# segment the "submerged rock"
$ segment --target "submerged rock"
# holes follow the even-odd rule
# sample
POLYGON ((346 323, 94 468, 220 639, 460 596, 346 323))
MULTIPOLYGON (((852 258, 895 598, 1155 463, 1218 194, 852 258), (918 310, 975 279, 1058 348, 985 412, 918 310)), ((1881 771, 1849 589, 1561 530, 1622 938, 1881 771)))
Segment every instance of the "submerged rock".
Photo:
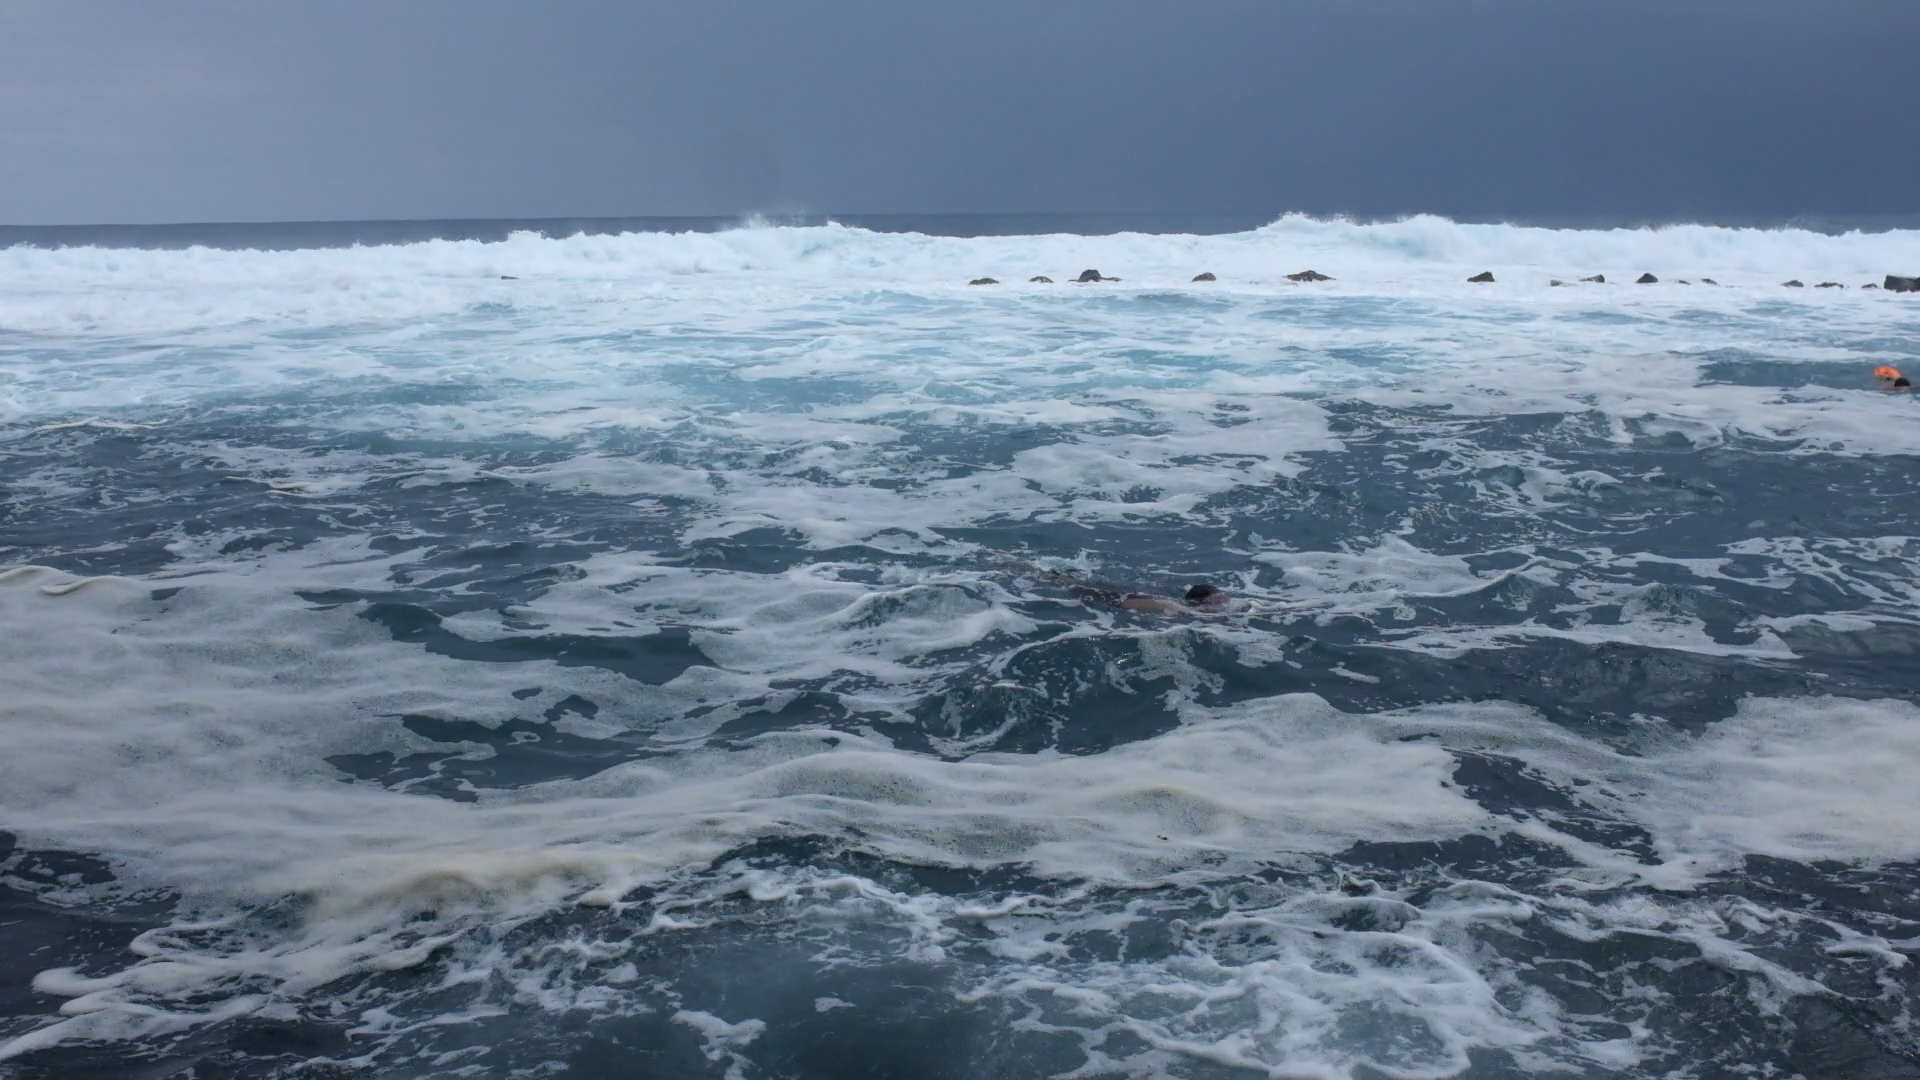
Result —
POLYGON ((1892 275, 1887 275, 1883 283, 1886 290, 1897 292, 1920 292, 1920 277, 1904 277, 1892 275))
POLYGON ((1803 283, 1797 279, 1791 279, 1783 283, 1783 287, 1789 287, 1800 288, 1805 287, 1803 283))
POLYGON ((1589 277, 1584 277, 1580 279, 1583 283, 1599 283, 1603 284, 1607 282, 1603 274, 1597 274, 1589 277))
POLYGON ((1491 283, 1495 281, 1495 277, 1491 271, 1486 271, 1466 279, 1470 283, 1491 283))
POLYGON ((1860 286, 1864 290, 1876 290, 1880 288, 1878 284, 1869 282, 1860 286))
POLYGON ((1089 283, 1105 281, 1117 281, 1117 278, 1104 277, 1097 269, 1086 269, 1075 279, 1077 283, 1089 283))
POLYGON ((1038 275, 1029 279, 1029 283, 1041 283, 1050 284, 1054 283, 1052 278, 1042 275, 1038 275))
POLYGON ((1550 287, 1560 287, 1565 286, 1566 283, 1557 279, 1550 279, 1550 287))
POLYGON ((1719 283, 1715 280, 1711 278, 1701 278, 1701 283, 1708 285, 1717 286, 1719 283))
POLYGON ((1817 284, 1815 288, 1846 288, 1841 283, 1830 281, 1826 281, 1817 284))
POLYGON ((1193 282, 1211 282, 1217 280, 1216 275, 1210 272, 1203 272, 1191 278, 1193 282))
POLYGON ((995 285, 1000 283, 997 280, 990 277, 982 277, 969 280, 969 285, 977 286, 986 285, 995 285))
POLYGON ((519 280, 517 276, 511 275, 500 275, 500 280, 519 280))
POLYGON ((1680 285, 1689 285, 1692 283, 1685 279, 1677 279, 1676 283, 1680 285))
POLYGON ((1299 272, 1286 275, 1287 280, 1295 282, 1317 282, 1334 280, 1328 276, 1309 269, 1299 272))
POLYGON ((1649 284, 1658 283, 1658 278, 1650 273, 1644 273, 1636 280, 1636 284, 1649 284))

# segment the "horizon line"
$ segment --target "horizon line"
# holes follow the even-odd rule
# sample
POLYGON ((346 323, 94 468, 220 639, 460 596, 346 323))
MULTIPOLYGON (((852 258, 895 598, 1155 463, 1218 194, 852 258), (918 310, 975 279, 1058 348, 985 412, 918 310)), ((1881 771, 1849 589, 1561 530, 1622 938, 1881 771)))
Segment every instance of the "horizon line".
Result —
POLYGON ((374 225, 479 224, 653 221, 737 222, 748 227, 760 220, 777 226, 793 220, 811 225, 855 219, 1261 219, 1271 223, 1289 217, 1360 224, 1388 224, 1426 216, 1461 224, 1508 224, 1552 228, 1557 223, 1608 223, 1612 225, 1712 225, 1734 227, 1765 224, 1779 226, 1802 222, 1910 222, 1920 228, 1920 211, 1898 212, 1813 211, 1773 214, 1737 213, 1718 214, 1582 213, 1451 214, 1433 209, 1377 213, 1290 209, 1286 210, 1182 210, 856 211, 768 210, 715 213, 609 214, 585 213, 525 215, 394 217, 241 218, 220 220, 117 221, 38 223, 0 222, 0 230, 154 229, 374 225))

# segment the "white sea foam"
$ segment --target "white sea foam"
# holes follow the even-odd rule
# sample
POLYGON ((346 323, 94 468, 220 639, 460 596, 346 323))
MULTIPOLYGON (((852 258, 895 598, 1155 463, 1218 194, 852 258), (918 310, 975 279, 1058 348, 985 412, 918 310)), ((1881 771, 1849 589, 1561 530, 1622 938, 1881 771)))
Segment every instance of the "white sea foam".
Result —
MULTIPOLYGON (((1512 829, 1563 848, 1599 883, 1633 881, 1682 890, 1753 852, 1793 858, 1920 858, 1920 840, 1898 825, 1920 814, 1908 776, 1920 765, 1920 710, 1899 702, 1756 701, 1702 737, 1659 736, 1632 756, 1584 740, 1510 705, 1452 705, 1358 718, 1309 697, 1281 697, 1215 711, 1187 704, 1178 730, 1092 756, 985 755, 952 762, 894 750, 881 738, 805 731, 760 736, 744 751, 695 751, 615 767, 589 778, 484 793, 468 804, 343 783, 320 760, 329 753, 430 746, 392 721, 402 710, 504 719, 514 704, 506 691, 528 683, 591 695, 635 726, 673 712, 685 689, 637 687, 609 674, 537 663, 476 665, 427 654, 340 609, 314 610, 260 602, 290 571, 313 585, 356 581, 379 565, 341 550, 198 579, 164 602, 124 577, 81 588, 55 572, 19 568, 0 579, 0 618, 38 631, 0 642, 0 661, 13 676, 0 731, 0 812, 26 843, 106 853, 130 886, 179 889, 187 911, 218 923, 284 894, 306 897, 304 921, 294 937, 242 949, 198 947, 184 929, 156 936, 134 967, 89 981, 50 973, 42 989, 77 995, 66 1019, 6 1048, 13 1055, 60 1038, 152 1034, 252 1006, 231 998, 207 1010, 174 1003, 239 979, 265 979, 294 994, 351 972, 409 967, 474 924, 580 903, 613 903, 634 885, 662 882, 757 837, 833 835, 908 863, 1023 867, 1060 880, 1140 885, 1209 879, 1362 841, 1437 839, 1512 829), (1596 782, 1585 797, 1648 829, 1661 856, 1656 864, 1559 833, 1548 823, 1494 818, 1453 786, 1451 748, 1510 754, 1548 778, 1596 782)), ((1465 1045, 1514 1020, 1474 1005, 1478 976, 1431 943, 1418 944, 1468 996, 1453 1003, 1465 1045)), ((791 614, 845 624, 842 598, 809 606, 801 592, 791 614)), ((789 634, 791 648, 858 651, 860 646, 789 634)), ((1239 1051, 1186 1049, 1225 1061, 1239 1051)), ((1185 1046, 1170 1028, 1154 1044, 1185 1046)))
MULTIPOLYGON (((1724 288, 1774 288, 1790 277, 1858 285, 1913 267, 1917 241, 1909 231, 1832 236, 1791 229, 1734 229, 1696 225, 1599 231, 1460 224, 1427 216, 1368 226, 1293 216, 1252 232, 1223 236, 1124 234, 957 238, 868 231, 840 226, 745 228, 716 233, 646 233, 547 240, 526 232, 504 242, 438 241, 384 247, 293 251, 0 248, 0 272, 19 286, 0 308, 0 324, 63 333, 86 327, 196 327, 264 318, 331 325, 461 311, 473 302, 522 305, 684 300, 715 279, 754 290, 748 302, 760 301, 795 281, 885 301, 884 289, 964 291, 971 275, 998 272, 1024 301, 1049 291, 1019 282, 1028 273, 1064 276, 1095 264, 1133 288, 1186 287, 1197 266, 1218 272, 1223 290, 1247 284, 1287 287, 1283 274, 1310 266, 1334 275, 1326 290, 1412 288, 1420 295, 1487 295, 1603 271, 1617 281, 1653 269, 1672 282, 1714 275, 1724 288), (1496 272, 1496 289, 1465 285, 1463 278, 1484 269, 1496 272), (604 294, 579 296, 582 285, 602 286, 604 294)), ((1706 285, 1694 285, 1683 302, 1699 304, 1706 285)))
POLYGON ((707 1012, 682 1010, 673 1015, 674 1022, 692 1027, 701 1034, 704 1042, 703 1053, 709 1061, 728 1061, 727 1080, 743 1080, 746 1066, 751 1064, 742 1051, 766 1031, 766 1023, 753 1019, 730 1023, 707 1012))
MULTIPOLYGON (((763 379, 856 380, 863 407, 812 408, 813 422, 839 422, 856 442, 886 436, 875 410, 947 410, 970 416, 1047 411, 1042 397, 1097 404, 1116 387, 1151 408, 1170 390, 1279 394, 1343 390, 1387 403, 1438 404, 1478 411, 1571 410, 1653 419, 1700 439, 1728 429, 1883 451, 1916 449, 1901 401, 1869 392, 1782 396, 1764 387, 1695 387, 1699 353, 1732 348, 1799 363, 1865 365, 1907 354, 1884 351, 1914 319, 1910 298, 1855 290, 1781 290, 1779 277, 1838 278, 1855 285, 1920 259, 1920 239, 1907 232, 1841 235, 1688 227, 1602 233, 1451 224, 1434 218, 1366 226, 1291 218, 1250 233, 1218 237, 1126 235, 956 239, 828 227, 470 242, 296 252, 0 250, 0 327, 25 336, 0 365, 0 415, 19 423, 137 406, 144 409, 367 385, 512 389, 459 402, 341 409, 328 423, 409 432, 579 432, 614 427, 656 428, 695 413, 721 413, 763 379), (1545 276, 1624 266, 1720 275, 1725 287, 1613 285, 1550 289, 1545 276), (1085 264, 1127 274, 1121 284, 968 288, 963 280, 988 265, 1007 276, 1085 264), (1337 281, 1302 288, 1281 277, 1302 262, 1334 272, 1337 281), (1465 270, 1493 266, 1504 278, 1493 287, 1464 284, 1465 270), (1185 282, 1196 266, 1214 268, 1224 280, 1200 287, 1185 282)), ((792 434, 809 443, 839 437, 817 430, 792 434)))

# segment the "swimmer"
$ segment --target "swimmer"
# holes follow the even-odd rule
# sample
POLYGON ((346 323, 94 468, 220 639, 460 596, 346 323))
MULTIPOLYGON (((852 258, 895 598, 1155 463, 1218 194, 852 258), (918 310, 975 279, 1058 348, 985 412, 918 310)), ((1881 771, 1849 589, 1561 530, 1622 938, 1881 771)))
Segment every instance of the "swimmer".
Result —
POLYGON ((1898 391, 1911 391, 1911 381, 1895 367, 1884 365, 1875 369, 1873 373, 1875 378, 1886 385, 1888 389, 1898 391))
POLYGON ((1208 583, 1195 584, 1178 599, 1149 594, 1125 592, 1109 586, 1085 581, 1061 572, 1049 572, 1049 577, 1065 585, 1070 593, 1084 602, 1136 612, 1174 617, 1221 614, 1236 609, 1231 594, 1208 583))

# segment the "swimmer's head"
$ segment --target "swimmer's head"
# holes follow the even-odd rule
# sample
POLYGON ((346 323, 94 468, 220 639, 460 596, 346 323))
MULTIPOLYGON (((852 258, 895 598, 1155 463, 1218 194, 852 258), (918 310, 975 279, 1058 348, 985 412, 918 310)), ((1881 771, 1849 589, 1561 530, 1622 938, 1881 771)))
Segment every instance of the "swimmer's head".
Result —
POLYGON ((1909 379, 1904 376, 1898 376, 1891 382, 1891 388, 1899 390, 1910 390, 1912 385, 1909 379))
POLYGON ((1877 380, 1898 384, 1905 381, 1901 372, 1893 366, 1884 365, 1877 367, 1872 374, 1877 380))
POLYGON ((1202 583, 1193 586, 1187 590, 1183 597, 1184 602, 1188 604, 1205 604, 1222 602, 1228 598, 1226 593, 1210 584, 1202 583))

